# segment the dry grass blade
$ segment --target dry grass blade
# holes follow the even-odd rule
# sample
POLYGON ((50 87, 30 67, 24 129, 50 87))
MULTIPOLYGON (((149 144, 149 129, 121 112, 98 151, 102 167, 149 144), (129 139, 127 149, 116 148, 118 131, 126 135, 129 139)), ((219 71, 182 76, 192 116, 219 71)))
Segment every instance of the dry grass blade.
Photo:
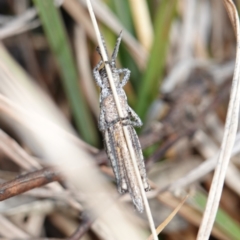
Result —
POLYGON ((0 39, 11 36, 17 33, 23 29, 21 28, 26 28, 26 24, 28 24, 36 17, 37 13, 36 9, 34 8, 30 8, 32 9, 28 9, 27 11, 20 15, 14 18, 9 22, 7 22, 4 26, 0 28, 0 39))
POLYGON ((70 45, 66 30, 64 25, 59 11, 54 5, 51 1, 42 1, 34 0, 34 3, 38 11, 39 16, 46 36, 50 47, 58 65, 61 76, 61 80, 68 100, 72 110, 72 115, 75 121, 77 127, 83 139, 95 146, 98 144, 98 136, 94 122, 90 111, 85 100, 83 90, 79 88, 78 81, 78 74, 73 53, 70 45))
MULTIPOLYGON (((185 202, 185 203, 180 209, 178 213, 181 216, 185 219, 190 223, 197 227, 200 225, 202 217, 202 213, 200 205, 195 203, 194 199, 196 195, 194 194, 193 199, 191 195, 190 196, 188 202, 185 202)), ((165 205, 173 209, 181 202, 174 196, 169 192, 165 192, 157 196, 157 199, 165 205)), ((228 233, 228 231, 224 231, 219 225, 220 221, 219 220, 218 224, 214 225, 212 232, 212 236, 217 239, 227 240, 232 239, 239 239, 228 233)), ((188 238, 179 238, 182 239, 190 239, 188 238)), ((190 238, 194 240, 194 237, 190 238)), ((226 221, 224 224, 226 225, 226 221)))
MULTIPOLYGON (((176 181, 170 184, 167 188, 169 191, 173 191, 176 189, 185 187, 202 178, 214 169, 217 164, 217 156, 212 157, 207 159, 197 167, 192 170, 187 174, 182 177, 176 181)), ((238 133, 236 138, 234 146, 231 157, 235 156, 240 151, 239 147, 239 143, 240 133, 238 133)))
POLYGON ((0 215, 0 220, 1 228, 0 232, 1 236, 9 238, 22 238, 26 239, 30 236, 29 235, 16 226, 6 218, 4 216, 0 215))
POLYGON ((79 146, 80 146, 93 153, 95 153, 99 150, 87 144, 80 139, 68 132, 64 130, 54 123, 35 113, 33 114, 32 112, 20 107, 12 101, 0 94, 0 112, 5 114, 3 115, 10 117, 14 119, 18 122, 18 124, 22 123, 22 126, 26 127, 34 132, 36 132, 35 128, 36 124, 41 127, 45 126, 50 128, 54 131, 55 130, 61 132, 63 136, 67 138, 72 141, 79 146), (30 118, 32 120, 31 125, 29 121, 30 118))
MULTIPOLYGON (((160 234, 161 232, 170 222, 178 212, 185 202, 189 196, 188 194, 179 204, 167 218, 164 222, 159 225, 156 230, 157 234, 160 234)), ((153 236, 151 234, 150 237, 146 240, 153 240, 153 236)))
POLYGON ((97 117, 99 113, 99 110, 98 105, 99 101, 97 95, 97 91, 92 80, 92 72, 88 59, 88 55, 87 40, 86 35, 82 27, 77 25, 74 29, 74 42, 76 49, 76 53, 77 65, 79 72, 81 80, 80 79, 81 85, 82 85, 84 90, 84 94, 87 99, 88 103, 91 108, 92 111, 95 115, 97 117))
POLYGON ((197 240, 209 239, 211 232, 215 219, 220 200, 225 177, 229 161, 233 147, 236 135, 238 123, 240 92, 239 74, 240 74, 240 49, 239 42, 240 44, 239 27, 239 20, 237 11, 234 4, 231 0, 225 0, 224 2, 234 28, 235 33, 237 38, 237 45, 236 62, 233 79, 231 93, 228 110, 225 128, 224 135, 221 146, 221 150, 218 159, 218 163, 214 175, 210 191, 206 207, 201 225, 198 233, 197 240))
POLYGON ((137 34, 139 37, 140 41, 145 48, 145 49, 150 50, 152 45, 153 37, 153 31, 148 9, 147 2, 143 0, 139 0, 137 4, 136 5, 136 1, 132 0, 129 1, 129 2, 131 6, 131 10, 133 14, 133 18, 136 28, 137 34))
POLYGON ((95 41, 95 39, 94 30, 91 24, 91 22, 84 9, 77 1, 73 0, 68 0, 70 1, 64 1, 62 6, 78 24, 82 26, 87 34, 91 39, 94 43, 95 41))
POLYGON ((92 226, 95 232, 104 239, 140 239, 140 234, 135 223, 124 217, 125 214, 123 209, 120 210, 112 197, 114 193, 101 174, 99 174, 92 158, 78 145, 69 139, 66 134, 62 135, 63 131, 59 128, 46 124, 42 125, 38 123, 38 128, 35 129, 33 139, 30 134, 34 127, 29 125, 30 113, 28 116, 20 115, 19 109, 15 107, 13 112, 14 105, 1 96, 1 104, 0 109, 3 115, 7 115, 16 125, 20 125, 33 141, 34 137, 39 144, 42 151, 43 159, 49 160, 49 162, 53 164, 66 174, 63 174, 79 189, 78 191, 84 194, 84 197, 89 208, 93 209, 93 211, 97 216, 102 215, 92 226), (103 206, 107 204, 108 209, 103 215, 102 212, 103 206), (117 223, 112 221, 113 218, 117 218, 118 222, 117 223), (28 122, 28 126, 23 123, 27 121, 28 122), (85 190, 80 189, 82 185, 85 190), (58 148, 58 152, 54 150, 58 148), (87 181, 85 177, 89 178, 87 181))
MULTIPOLYGON (((141 177, 138 168, 135 154, 134 150, 132 146, 131 139, 128 130, 127 126, 123 126, 123 131, 124 135, 130 155, 133 166, 134 171, 136 175, 138 184, 140 188, 145 208, 149 223, 154 239, 154 240, 158 240, 157 234, 156 233, 153 219, 149 205, 145 192, 141 177)), ((97 36, 98 42, 102 56, 102 58, 104 62, 108 62, 109 61, 102 41, 100 33, 94 13, 92 7, 90 0, 87 0, 88 9, 92 20, 95 31, 97 36)), ((105 66, 110 85, 113 95, 119 117, 122 118, 124 117, 123 113, 118 96, 115 84, 113 78, 111 69, 108 63, 105 66)))

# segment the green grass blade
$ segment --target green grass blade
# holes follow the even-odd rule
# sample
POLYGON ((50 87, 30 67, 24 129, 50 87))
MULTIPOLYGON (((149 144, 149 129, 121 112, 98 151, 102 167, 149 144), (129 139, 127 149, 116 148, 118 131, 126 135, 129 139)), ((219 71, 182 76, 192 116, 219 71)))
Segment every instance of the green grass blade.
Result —
POLYGON ((152 48, 150 54, 148 62, 146 71, 143 76, 139 89, 138 94, 138 101, 136 110, 140 117, 144 120, 145 115, 147 110, 149 106, 156 98, 159 91, 160 84, 159 79, 161 80, 164 72, 165 63, 168 43, 170 30, 172 21, 175 15, 176 3, 178 2, 175 0, 170 1, 168 0, 162 0, 159 6, 154 24, 155 36, 152 48))
MULTIPOLYGON (((221 230, 230 237, 229 238, 229 239, 236 240, 238 240, 240 235, 240 224, 238 223, 229 216, 225 211, 220 208, 219 207, 217 214, 215 222, 216 226, 218 226, 220 230, 221 230)), ((200 208, 203 212, 204 211, 207 200, 207 198, 203 193, 197 192, 195 196, 194 197, 195 203, 199 209, 200 208)))
POLYGON ((81 134, 82 138, 91 144, 96 145, 97 143, 97 131, 90 113, 88 109, 82 93, 80 92, 81 90, 78 85, 78 75, 77 70, 73 56, 67 36, 66 32, 64 28, 63 22, 58 9, 54 5, 52 0, 45 1, 39 0, 33 0, 38 10, 39 15, 48 40, 51 48, 55 56, 58 63, 61 75, 64 88, 72 109, 74 118, 78 129, 81 134))

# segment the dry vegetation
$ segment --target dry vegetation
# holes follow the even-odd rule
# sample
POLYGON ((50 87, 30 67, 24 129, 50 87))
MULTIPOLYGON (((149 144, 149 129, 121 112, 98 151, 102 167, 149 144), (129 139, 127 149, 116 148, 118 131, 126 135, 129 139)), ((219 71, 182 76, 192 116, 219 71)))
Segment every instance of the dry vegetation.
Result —
MULTIPOLYGON (((34 239, 105 240, 146 239, 150 234, 145 214, 137 214, 128 195, 118 196, 112 171, 103 148, 102 137, 97 128, 99 109, 98 97, 99 91, 93 80, 92 69, 99 60, 96 50, 96 39, 84 0, 55 1, 56 7, 51 1, 33 0, 1 0, 0 6, 0 98, 0 240, 21 240, 34 239)), ((131 69, 131 79, 125 88, 129 103, 142 119, 145 126, 138 131, 145 158, 152 189, 148 196, 155 223, 157 227, 189 193, 188 199, 179 212, 159 236, 161 240, 188 240, 195 239, 201 222, 217 159, 223 136, 236 55, 236 40, 234 31, 222 1, 210 0, 120 0, 94 0, 93 5, 102 33, 105 37, 108 49, 112 51, 118 33, 123 29, 123 40, 118 59, 118 66, 131 69)), ((240 240, 240 133, 238 131, 227 172, 220 205, 210 239, 225 239, 240 240)), ((240 0, 235 0, 235 5, 240 8, 240 0)))

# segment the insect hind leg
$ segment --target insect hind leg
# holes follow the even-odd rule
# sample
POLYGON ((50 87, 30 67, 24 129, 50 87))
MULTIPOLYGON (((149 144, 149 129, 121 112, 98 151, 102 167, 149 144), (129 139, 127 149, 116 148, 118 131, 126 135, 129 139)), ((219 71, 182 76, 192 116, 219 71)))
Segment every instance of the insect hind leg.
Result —
POLYGON ((132 142, 134 150, 135 148, 135 153, 137 160, 139 170, 143 183, 145 191, 149 191, 151 189, 147 178, 145 165, 144 160, 140 143, 137 135, 134 128, 130 126, 129 126, 131 134, 132 142))
POLYGON ((104 137, 105 139, 105 146, 109 160, 110 160, 112 167, 117 183, 118 190, 120 194, 124 193, 127 191, 127 187, 126 180, 124 174, 124 167, 122 161, 118 158, 120 157, 118 152, 117 152, 115 144, 114 137, 112 133, 112 129, 105 131, 104 137))

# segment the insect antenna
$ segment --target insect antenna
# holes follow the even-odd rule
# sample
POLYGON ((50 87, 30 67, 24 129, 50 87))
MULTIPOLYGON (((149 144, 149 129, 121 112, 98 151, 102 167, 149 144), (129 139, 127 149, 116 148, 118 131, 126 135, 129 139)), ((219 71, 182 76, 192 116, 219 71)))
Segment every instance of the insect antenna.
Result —
POLYGON ((111 58, 112 61, 115 61, 116 60, 119 49, 120 43, 121 43, 122 35, 122 31, 120 31, 120 32, 115 45, 111 58))
MULTIPOLYGON (((106 53, 108 56, 108 53, 105 40, 102 34, 101 35, 101 39, 106 53)), ((102 57, 101 53, 100 52, 101 52, 99 47, 99 51, 97 50, 100 54, 101 58, 102 57)))

